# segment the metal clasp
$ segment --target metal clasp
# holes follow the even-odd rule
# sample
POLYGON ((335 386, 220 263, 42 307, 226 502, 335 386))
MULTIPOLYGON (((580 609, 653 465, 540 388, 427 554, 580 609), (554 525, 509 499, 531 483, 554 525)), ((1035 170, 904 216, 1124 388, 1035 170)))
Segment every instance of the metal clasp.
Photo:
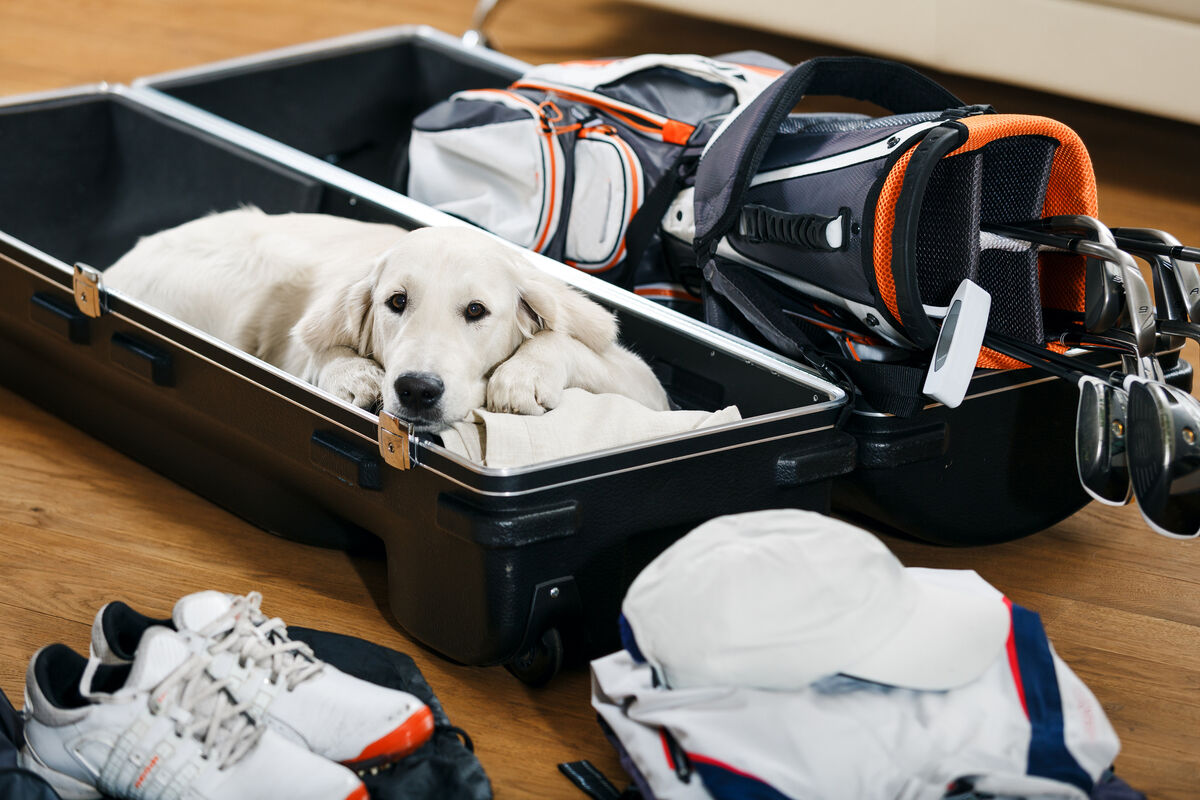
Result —
POLYGON ((78 263, 74 264, 73 284, 73 291, 75 303, 79 310, 88 317, 97 318, 104 312, 105 308, 102 286, 101 272, 85 264, 78 263))
POLYGON ((383 410, 379 417, 379 446, 381 455, 386 463, 398 469, 405 470, 410 469, 415 463, 412 458, 410 444, 410 438, 412 434, 412 428, 410 424, 383 410))

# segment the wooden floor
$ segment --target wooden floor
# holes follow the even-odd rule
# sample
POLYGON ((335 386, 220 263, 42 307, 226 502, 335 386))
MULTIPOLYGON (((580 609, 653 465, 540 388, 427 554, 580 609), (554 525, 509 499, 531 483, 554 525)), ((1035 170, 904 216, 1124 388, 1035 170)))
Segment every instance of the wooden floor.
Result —
MULTIPOLYGON (((446 663, 420 649, 392 624, 385 602, 384 565, 269 537, 4 390, 0 394, 0 687, 19 704, 26 661, 38 646, 58 640, 84 650, 92 614, 106 600, 122 598, 151 613, 164 614, 178 595, 202 588, 264 592, 267 610, 295 623, 339 630, 407 651, 417 659, 455 723, 469 731, 500 798, 578 797, 554 769, 559 761, 588 758, 620 782, 619 766, 593 720, 584 671, 566 674, 546 690, 527 690, 500 669, 465 668, 446 663)), ((1116 510, 1092 506, 1050 530, 1014 543, 970 550, 946 549, 888 538, 904 562, 914 565, 976 569, 1016 601, 1040 612, 1057 649, 1097 694, 1124 741, 1117 771, 1155 799, 1200 796, 1200 542, 1171 542, 1146 530, 1133 507, 1116 510)), ((106 80, 127 81, 135 76, 383 25, 421 21, 458 34, 471 17, 467 0, 108 0, 1 0, 0 5, 0 95, 106 80)), ((1161 226, 1191 243, 1200 242, 1199 128, 973 80, 945 79, 952 89, 971 102, 991 102, 1002 110, 1050 114, 1077 128, 1091 149, 1101 184, 1101 214, 1109 224, 1161 226)), ((530 62, 651 51, 715 53, 757 47, 794 61, 829 48, 601 0, 512 0, 496 14, 493 35, 500 48, 530 62)))

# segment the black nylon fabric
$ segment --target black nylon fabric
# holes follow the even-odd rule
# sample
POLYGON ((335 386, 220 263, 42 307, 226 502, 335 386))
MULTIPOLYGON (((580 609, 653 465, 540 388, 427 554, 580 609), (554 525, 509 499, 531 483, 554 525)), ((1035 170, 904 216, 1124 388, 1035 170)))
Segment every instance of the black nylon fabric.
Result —
POLYGON ((901 190, 894 206, 890 271, 894 282, 897 306, 904 332, 917 347, 928 348, 934 345, 938 336, 938 330, 926 315, 918 284, 919 265, 917 261, 916 244, 921 215, 929 179, 942 158, 967 139, 967 131, 960 123, 949 122, 928 131, 912 151, 912 155, 905 170, 901 190))
POLYGON ((875 293, 862 267, 863 257, 862 248, 867 245, 862 236, 862 210, 883 172, 886 159, 882 158, 832 171, 761 184, 748 189, 744 205, 756 204, 787 212, 835 217, 847 209, 851 218, 847 228, 848 238, 841 249, 834 251, 807 251, 781 243, 749 241, 735 229, 728 232, 727 239, 733 249, 750 259, 859 303, 875 305, 875 293))
POLYGON ((1058 141, 1045 137, 1027 135, 996 140, 983 147, 985 184, 983 188, 981 216, 983 221, 1015 224, 1040 218, 1050 177, 1054 153, 1058 145, 1058 141))
POLYGON ((59 795, 39 776, 18 767, 18 752, 23 743, 21 718, 5 694, 0 689, 0 798, 7 800, 60 800, 59 795))
POLYGON ((828 354, 815 344, 815 337, 805 332, 805 326, 783 313, 775 294, 758 275, 735 264, 709 259, 703 270, 706 283, 725 302, 708 302, 705 307, 719 307, 727 324, 720 327, 734 333, 747 324, 772 347, 782 354, 820 368, 827 377, 852 392, 856 389, 873 409, 903 417, 911 417, 923 408, 925 401, 921 393, 925 371, 922 367, 905 364, 861 362, 828 354))
POLYGON ((978 283, 979 261, 978 234, 980 227, 981 201, 982 155, 977 151, 939 160, 934 169, 924 194, 916 241, 916 258, 919 293, 924 303, 937 306, 948 305, 960 282, 968 277, 978 283))
POLYGON ((0 770, 14 768, 18 765, 17 754, 23 743, 21 732, 22 726, 20 716, 4 693, 0 689, 0 770))
POLYGON ((992 296, 992 307, 989 317, 988 330, 1005 334, 1040 347, 1044 344, 1044 319, 1040 291, 1037 252, 1033 246, 1022 252, 989 249, 981 251, 978 284, 992 296))
POLYGON ((432 739, 415 753, 373 775, 362 776, 373 800, 490 800, 492 793, 490 782, 478 760, 456 732, 436 696, 411 658, 404 654, 364 640, 340 634, 289 626, 288 633, 292 638, 309 644, 317 657, 349 674, 380 685, 405 691, 419 698, 429 706, 434 715, 435 731, 432 739))
POLYGON ((813 119, 809 115, 793 114, 784 119, 777 134, 765 153, 756 176, 767 171, 803 163, 850 151, 873 143, 886 140, 892 135, 937 116, 940 112, 866 119, 877 124, 868 125, 861 121, 843 118, 813 119))
POLYGON ((597 86, 597 93, 664 116, 694 125, 703 119, 716 114, 724 115, 736 106, 736 92, 731 88, 671 69, 659 67, 633 73, 612 84, 597 86))
POLYGON ((886 60, 862 57, 820 57, 806 61, 788 71, 747 105, 715 142, 701 161, 697 172, 695 217, 697 252, 707 255, 721 236, 728 232, 746 191, 782 121, 803 95, 837 95, 873 102, 899 114, 946 109, 963 106, 962 101, 931 80, 905 65, 886 60))
POLYGON ((431 107, 417 116, 413 121, 413 130, 436 132, 477 127, 512 121, 531 121, 530 112, 482 99, 476 100, 464 99, 449 103, 440 103, 431 107))
POLYGON ((60 796, 41 778, 34 773, 21 769, 13 768, 11 769, 0 769, 0 798, 7 800, 61 800, 60 796))

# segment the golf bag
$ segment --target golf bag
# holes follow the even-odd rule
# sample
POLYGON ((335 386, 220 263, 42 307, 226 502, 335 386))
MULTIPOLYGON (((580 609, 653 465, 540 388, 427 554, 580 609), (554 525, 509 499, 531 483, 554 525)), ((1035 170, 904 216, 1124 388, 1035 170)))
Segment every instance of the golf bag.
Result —
POLYGON ((415 118, 409 153, 408 194, 417 200, 477 224, 516 243, 654 299, 698 306, 699 298, 681 291, 666 274, 659 244, 659 221, 720 119, 770 84, 788 65, 758 53, 742 53, 742 64, 691 55, 644 55, 620 60, 572 62, 535 67, 506 90, 488 89, 461 91, 415 118))
MULTIPOLYGON (((1059 214, 1096 215, 1096 187, 1090 159, 1079 137, 1066 125, 1043 117, 997 114, 989 106, 968 106, 933 81, 899 63, 864 57, 814 58, 791 69, 735 114, 714 134, 699 163, 694 188, 679 195, 663 220, 665 235, 675 242, 673 265, 682 282, 702 288, 707 322, 822 367, 837 365, 874 408, 905 417, 928 403, 921 391, 944 316, 965 279, 991 295, 990 317, 984 305, 986 328, 1043 347, 1048 315, 1065 324, 1084 320, 1087 263, 1080 255, 1039 251, 1038 245, 986 232, 990 223, 1029 223, 1059 214), (835 95, 873 102, 895 113, 881 118, 854 114, 790 114, 805 95, 835 95)), ((1021 364, 986 348, 972 351, 966 367, 1017 367, 1021 364)))

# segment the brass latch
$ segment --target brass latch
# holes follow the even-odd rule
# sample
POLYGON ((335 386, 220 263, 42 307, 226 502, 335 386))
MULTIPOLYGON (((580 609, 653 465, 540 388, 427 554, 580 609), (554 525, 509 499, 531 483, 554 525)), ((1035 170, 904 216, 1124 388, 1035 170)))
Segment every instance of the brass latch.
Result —
POLYGON ((85 264, 78 263, 74 264, 73 289, 75 303, 79 310, 88 317, 95 318, 99 317, 105 309, 101 283, 102 283, 101 272, 85 264))
POLYGON ((410 438, 412 431, 410 424, 383 410, 379 417, 379 444, 380 452, 385 462, 394 467, 403 470, 411 469, 413 462, 410 450, 410 438))

